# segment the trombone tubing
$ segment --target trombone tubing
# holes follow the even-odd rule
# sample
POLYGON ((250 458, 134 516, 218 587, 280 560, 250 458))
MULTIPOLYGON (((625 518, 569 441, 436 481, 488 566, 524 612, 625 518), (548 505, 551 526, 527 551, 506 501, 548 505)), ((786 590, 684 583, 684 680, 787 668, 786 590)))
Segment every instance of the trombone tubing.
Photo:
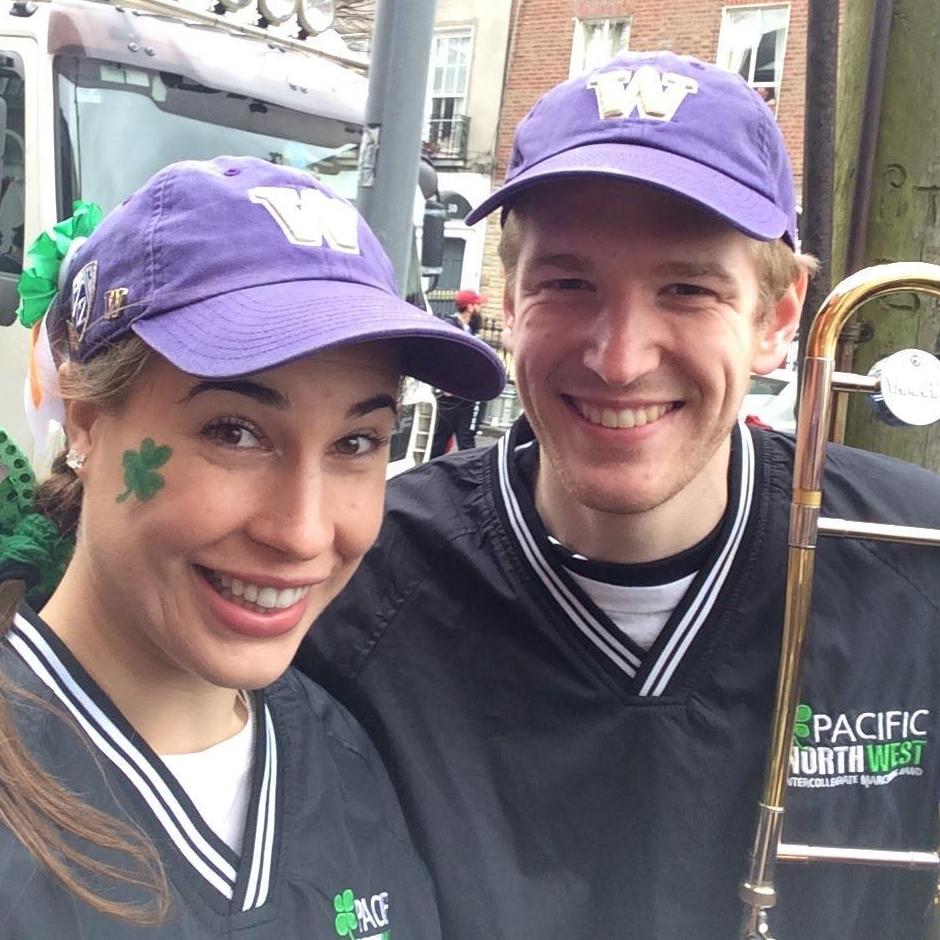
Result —
POLYGON ((844 325, 857 308, 869 300, 899 291, 921 291, 940 297, 940 266, 919 262, 899 262, 864 269, 845 279, 832 290, 814 319, 808 339, 798 419, 789 532, 788 562, 783 635, 770 742, 749 872, 739 891, 747 909, 742 937, 752 936, 759 912, 775 905, 774 873, 783 820, 786 776, 794 713, 799 692, 803 645, 811 598, 814 567, 836 345, 844 325))

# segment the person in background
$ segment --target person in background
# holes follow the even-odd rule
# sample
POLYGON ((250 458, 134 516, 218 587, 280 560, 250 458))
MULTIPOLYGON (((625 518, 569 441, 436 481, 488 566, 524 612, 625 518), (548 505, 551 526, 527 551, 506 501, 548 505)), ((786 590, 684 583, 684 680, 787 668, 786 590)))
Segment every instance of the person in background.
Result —
MULTIPOLYGON (((435 458, 445 453, 452 438, 456 439, 456 450, 469 449, 476 447, 475 434, 481 418, 481 402, 462 398, 443 390, 437 390, 437 415, 430 457, 435 458)), ((443 318, 465 332, 476 335, 482 326, 482 306, 486 301, 485 297, 470 288, 457 291, 454 298, 455 310, 443 318)))
POLYGON ((59 539, 74 538, 74 553, 49 597, 34 588, 49 580, 23 521, 0 563, 0 937, 22 939, 151 937, 164 940, 339 937, 441 939, 433 887, 412 846, 383 764, 356 720, 324 690, 288 667, 301 637, 348 580, 377 534, 382 512, 388 445, 404 373, 472 398, 497 394, 504 380, 498 360, 485 345, 400 300, 389 260, 354 208, 307 174, 247 157, 175 164, 159 173, 112 214, 66 259, 63 285, 41 327, 59 367, 58 387, 44 392, 62 397, 68 445, 37 492, 34 516, 55 522, 59 539))
MULTIPOLYGON (((737 936, 742 913, 737 887, 746 871, 767 743, 783 613, 794 442, 788 435, 744 426, 737 418, 753 372, 768 373, 783 360, 797 325, 812 260, 798 253, 793 178, 781 133, 769 109, 738 75, 669 52, 626 55, 549 90, 517 128, 506 182, 467 218, 471 224, 494 210, 501 215, 506 337, 525 414, 494 448, 435 460, 393 481, 378 545, 302 646, 298 664, 348 701, 384 753, 437 888, 447 940, 595 940, 728 940, 737 936)), ((940 587, 936 551, 909 545, 827 539, 819 545, 807 664, 790 759, 784 841, 837 846, 921 848, 936 846, 940 726, 940 587)), ((771 934, 783 940, 920 940, 936 874, 873 867, 780 865, 771 934)), ((824 515, 940 527, 940 477, 909 464, 833 445, 826 475, 824 515)))

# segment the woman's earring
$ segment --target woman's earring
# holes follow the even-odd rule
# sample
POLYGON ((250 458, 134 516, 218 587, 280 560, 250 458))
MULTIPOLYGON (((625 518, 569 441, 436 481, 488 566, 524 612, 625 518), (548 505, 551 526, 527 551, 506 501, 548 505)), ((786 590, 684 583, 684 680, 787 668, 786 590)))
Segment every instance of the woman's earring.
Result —
POLYGON ((86 455, 72 448, 68 452, 66 456, 66 464, 71 470, 76 471, 80 470, 83 466, 86 459, 86 455))

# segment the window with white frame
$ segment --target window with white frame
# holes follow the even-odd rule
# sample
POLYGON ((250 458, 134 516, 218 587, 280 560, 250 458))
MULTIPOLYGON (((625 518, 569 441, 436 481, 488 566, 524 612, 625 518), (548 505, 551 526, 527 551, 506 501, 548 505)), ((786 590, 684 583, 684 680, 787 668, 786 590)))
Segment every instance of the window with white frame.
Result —
POLYGON ((719 66, 741 75, 767 102, 775 111, 781 82, 790 9, 790 5, 725 8, 722 13, 717 62, 719 66))
POLYGON ((575 19, 571 59, 569 73, 571 77, 584 73, 605 63, 628 49, 630 30, 630 19, 626 18, 608 19, 575 19))
POLYGON ((430 66, 425 141, 432 149, 446 154, 453 149, 455 157, 465 146, 466 116, 466 106, 473 38, 472 29, 468 27, 436 32, 433 39, 430 66))

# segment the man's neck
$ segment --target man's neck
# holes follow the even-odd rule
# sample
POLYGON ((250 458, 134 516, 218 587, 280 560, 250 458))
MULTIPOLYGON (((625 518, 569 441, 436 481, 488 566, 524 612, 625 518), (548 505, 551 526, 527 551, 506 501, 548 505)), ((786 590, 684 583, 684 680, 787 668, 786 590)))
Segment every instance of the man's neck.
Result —
POLYGON ((730 458, 730 439, 715 454, 703 471, 680 491, 664 502, 646 511, 629 513, 615 513, 592 509, 574 498, 551 468, 547 460, 540 459, 536 473, 535 490, 536 507, 545 528, 569 549, 590 559, 621 564, 638 564, 669 558, 697 544, 711 533, 724 514, 728 499, 728 470, 730 458))

